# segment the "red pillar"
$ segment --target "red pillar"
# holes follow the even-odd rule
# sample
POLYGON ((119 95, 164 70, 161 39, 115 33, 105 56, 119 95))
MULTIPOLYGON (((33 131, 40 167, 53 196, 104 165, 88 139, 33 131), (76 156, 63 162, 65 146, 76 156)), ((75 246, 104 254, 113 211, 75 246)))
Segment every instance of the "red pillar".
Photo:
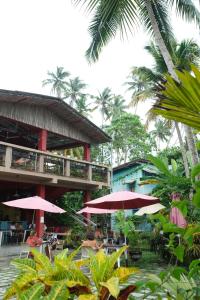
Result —
POLYGON ((84 158, 83 159, 87 161, 90 161, 91 160, 91 156, 90 145, 89 144, 85 144, 84 147, 84 158))
MULTIPOLYGON (((89 161, 91 160, 91 157, 90 144, 85 144, 84 147, 84 160, 89 161)), ((86 206, 85 203, 91 200, 91 192, 89 191, 85 191, 84 194, 84 206, 86 206)), ((91 218, 91 216, 88 212, 86 215, 85 213, 85 217, 89 219, 91 218)))
MULTIPOLYGON (((44 219, 44 211, 38 210, 36 212, 36 217, 35 221, 36 225, 36 231, 38 236, 40 237, 43 235, 44 219)), ((47 150, 47 130, 43 129, 42 128, 39 132, 38 139, 38 150, 45 151, 47 150)), ((45 185, 38 185, 37 188, 37 195, 45 199, 45 185)))

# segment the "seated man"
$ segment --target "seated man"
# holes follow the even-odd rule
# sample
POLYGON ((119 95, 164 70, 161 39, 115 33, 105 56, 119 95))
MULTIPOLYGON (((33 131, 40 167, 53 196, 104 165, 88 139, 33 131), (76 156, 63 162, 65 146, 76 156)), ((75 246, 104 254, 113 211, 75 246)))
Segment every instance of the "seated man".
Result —
POLYGON ((91 233, 88 233, 87 236, 87 240, 83 241, 81 246, 83 247, 92 248, 94 250, 98 250, 102 248, 103 244, 103 242, 100 246, 98 243, 95 239, 94 235, 91 231, 91 233))
POLYGON ((37 247, 41 246, 42 242, 42 239, 38 237, 37 236, 35 231, 31 231, 30 235, 27 240, 26 243, 31 247, 37 247))

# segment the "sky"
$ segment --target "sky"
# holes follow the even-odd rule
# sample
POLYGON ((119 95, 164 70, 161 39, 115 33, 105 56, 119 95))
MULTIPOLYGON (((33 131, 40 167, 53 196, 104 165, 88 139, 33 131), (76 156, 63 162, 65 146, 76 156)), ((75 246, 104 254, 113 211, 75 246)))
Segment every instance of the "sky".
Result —
MULTIPOLYGON (((62 66, 74 76, 79 76, 82 80, 88 84, 88 90, 92 93, 96 94, 107 86, 111 88, 115 94, 122 94, 129 102, 131 94, 125 93, 126 87, 123 85, 130 71, 131 66, 139 66, 143 65, 151 67, 152 63, 151 59, 145 52, 143 48, 148 43, 149 38, 143 31, 138 29, 133 36, 129 37, 129 40, 121 41, 119 37, 109 43, 102 53, 98 62, 94 64, 89 65, 84 55, 85 51, 89 45, 90 39, 88 32, 88 26, 90 18, 79 8, 73 6, 70 0, 0 0, 0 23, 1 37, 0 60, 0 89, 18 90, 37 93, 50 94, 50 88, 46 87, 42 87, 42 80, 47 79, 47 71, 54 71, 57 66, 62 66)), ((180 40, 184 38, 193 38, 200 44, 199 30, 193 25, 184 23, 173 14, 172 17, 172 22, 176 36, 180 40)), ((137 113, 143 118, 148 107, 143 105, 138 108, 137 113)))

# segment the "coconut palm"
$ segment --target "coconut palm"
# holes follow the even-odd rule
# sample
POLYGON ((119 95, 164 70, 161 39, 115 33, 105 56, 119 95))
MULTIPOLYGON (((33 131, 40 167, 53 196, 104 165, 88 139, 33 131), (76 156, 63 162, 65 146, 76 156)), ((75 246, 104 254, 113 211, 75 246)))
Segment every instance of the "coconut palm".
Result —
POLYGON ((46 78, 48 79, 43 80, 42 85, 45 86, 49 85, 52 86, 51 91, 52 93, 56 93, 56 94, 60 99, 62 95, 63 90, 64 91, 66 84, 67 83, 65 79, 70 75, 70 73, 66 71, 65 71, 63 67, 59 67, 57 66, 55 74, 54 72, 52 72, 48 71, 47 73, 49 77, 50 78, 46 78))
POLYGON ((122 114, 124 113, 127 108, 126 102, 124 98, 120 95, 113 95, 113 99, 109 103, 108 110, 109 108, 109 119, 112 119, 117 118, 122 114))
MULTIPOLYGON (((179 79, 175 71, 175 67, 170 54, 170 42, 174 38, 168 16, 168 11, 174 7, 177 13, 184 19, 188 21, 193 21, 200 25, 200 13, 192 0, 143 0, 82 0, 73 0, 76 4, 81 3, 85 4, 88 11, 93 14, 93 17, 89 27, 89 31, 92 39, 90 46, 87 51, 86 55, 90 61, 94 61, 98 59, 100 53, 103 48, 111 39, 115 37, 119 29, 123 37, 125 35, 130 31, 132 32, 137 25, 141 23, 147 32, 153 35, 157 46, 158 46, 168 70, 172 77, 179 83, 179 79)), ((187 128, 186 133, 188 141, 194 140, 191 128, 187 128)), ((193 163, 198 162, 198 157, 196 154, 193 158, 193 163)), ((191 153, 195 153, 195 149, 192 149, 191 153)))
POLYGON ((69 103, 71 106, 75 106, 77 100, 80 96, 84 95, 83 91, 87 86, 79 77, 75 77, 75 78, 69 80, 66 84, 64 94, 64 99, 69 99, 69 103))
POLYGON ((110 88, 106 87, 102 92, 99 92, 99 95, 95 97, 95 105, 94 110, 97 109, 99 109, 101 113, 102 119, 102 127, 104 123, 110 116, 110 104, 113 98, 113 96, 112 92, 110 88))
POLYGON ((167 142, 169 138, 171 135, 171 131, 169 127, 169 126, 166 125, 166 120, 157 119, 155 123, 155 129, 150 132, 150 133, 155 140, 157 141, 158 148, 160 151, 160 142, 167 142))
POLYGON ((88 96, 90 95, 81 94, 83 95, 80 95, 76 101, 75 109, 84 116, 87 117, 89 117, 91 112, 94 110, 92 109, 91 108, 91 103, 87 103, 88 99, 88 96))
MULTIPOLYGON (((153 69, 149 69, 144 67, 133 68, 130 78, 128 82, 129 90, 133 89, 132 101, 131 99, 130 106, 137 105, 139 102, 154 99, 155 101, 156 90, 161 88, 165 80, 163 75, 167 73, 167 67, 165 63, 161 53, 158 47, 153 43, 151 44, 145 47, 145 48, 152 57, 154 61, 153 69), (141 82, 143 81, 143 87, 141 82)), ((200 54, 200 49, 198 45, 192 40, 184 40, 179 43, 173 39, 171 43, 172 44, 171 49, 174 49, 171 53, 172 58, 174 63, 177 70, 191 70, 191 63, 198 66, 199 62, 200 54)), ((175 126, 182 151, 182 155, 185 168, 186 175, 189 176, 189 169, 185 147, 183 141, 178 123, 175 123, 175 126)), ((194 153, 195 149, 195 145, 192 146, 193 141, 189 132, 187 138, 189 148, 192 155, 194 164, 196 163, 194 157, 198 156, 197 152, 194 153), (188 137, 191 139, 188 142, 188 137)), ((155 113, 154 115, 151 109, 148 114, 147 125, 152 119, 155 120, 155 113)), ((185 128, 188 130, 188 127, 185 128)))
POLYGON ((122 37, 127 35, 128 31, 133 32, 138 23, 142 24, 146 32, 153 34, 156 42, 161 52, 169 72, 174 78, 178 80, 171 57, 169 53, 168 41, 172 39, 173 35, 170 23, 169 24, 168 11, 174 7, 175 7, 177 13, 185 19, 189 21, 194 20, 199 26, 200 22, 200 14, 192 0, 165 0, 167 1, 159 0, 156 1, 152 0, 105 0, 72 0, 76 4, 80 3, 85 4, 86 8, 93 16, 89 28, 89 32, 92 39, 91 43, 86 53, 89 60, 93 61, 97 60, 102 49, 110 40, 116 36, 118 29, 121 33, 122 37))

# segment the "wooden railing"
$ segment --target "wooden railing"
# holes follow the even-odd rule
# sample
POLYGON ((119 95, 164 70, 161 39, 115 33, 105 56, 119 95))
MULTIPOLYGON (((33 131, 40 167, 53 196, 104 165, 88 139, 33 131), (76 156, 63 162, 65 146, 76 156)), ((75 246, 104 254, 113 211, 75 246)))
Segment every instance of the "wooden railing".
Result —
POLYGON ((87 161, 74 159, 67 157, 59 155, 54 154, 50 152, 45 152, 29 148, 11 144, 3 142, 0 142, 0 166, 5 167, 6 170, 11 169, 15 169, 20 170, 40 173, 45 174, 51 174, 53 175, 81 179, 88 180, 86 181, 105 183, 109 186, 110 184, 110 168, 106 166, 93 163, 87 161))

